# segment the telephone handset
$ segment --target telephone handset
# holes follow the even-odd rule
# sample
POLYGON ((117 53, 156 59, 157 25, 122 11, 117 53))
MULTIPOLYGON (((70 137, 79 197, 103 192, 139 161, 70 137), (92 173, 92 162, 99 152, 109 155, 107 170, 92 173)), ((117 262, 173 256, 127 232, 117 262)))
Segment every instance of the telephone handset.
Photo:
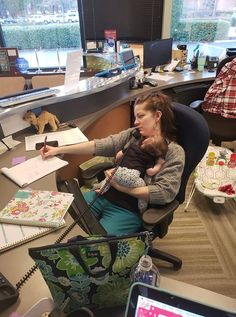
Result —
POLYGON ((1 312, 17 301, 19 294, 18 290, 12 285, 2 273, 0 273, 0 312, 1 312))
POLYGON ((180 62, 179 60, 172 60, 171 63, 166 66, 165 66, 163 70, 165 71, 169 71, 170 72, 174 71, 176 67, 180 62))

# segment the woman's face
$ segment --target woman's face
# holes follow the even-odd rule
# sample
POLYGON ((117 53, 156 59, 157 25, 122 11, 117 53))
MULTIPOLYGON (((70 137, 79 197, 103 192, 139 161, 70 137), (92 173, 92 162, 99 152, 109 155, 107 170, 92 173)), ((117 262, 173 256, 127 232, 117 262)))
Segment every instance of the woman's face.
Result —
POLYGON ((139 130, 142 136, 147 137, 149 137, 155 135, 160 128, 160 124, 161 112, 157 111, 154 113, 149 110, 145 110, 145 105, 146 104, 142 103, 141 104, 137 104, 134 109, 135 120, 134 124, 139 130))

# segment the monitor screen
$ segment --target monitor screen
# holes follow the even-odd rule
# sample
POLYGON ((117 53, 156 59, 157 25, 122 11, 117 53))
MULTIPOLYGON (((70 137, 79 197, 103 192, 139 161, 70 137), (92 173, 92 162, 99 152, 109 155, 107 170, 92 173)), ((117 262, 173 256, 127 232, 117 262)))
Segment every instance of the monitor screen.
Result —
POLYGON ((144 54, 143 67, 146 68, 152 68, 154 71, 157 66, 159 66, 166 65, 170 63, 172 58, 172 46, 173 40, 174 39, 171 38, 167 39, 163 39, 152 41, 144 42, 144 54))

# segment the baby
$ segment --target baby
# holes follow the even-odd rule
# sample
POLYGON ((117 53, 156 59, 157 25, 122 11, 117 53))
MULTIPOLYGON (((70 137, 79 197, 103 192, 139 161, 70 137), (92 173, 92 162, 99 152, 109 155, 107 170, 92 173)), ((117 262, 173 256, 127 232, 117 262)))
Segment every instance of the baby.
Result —
MULTIPOLYGON (((147 186, 143 179, 146 174, 151 177, 158 173, 165 161, 165 157, 168 147, 167 142, 162 138, 152 137, 146 138, 148 139, 141 140, 139 144, 135 143, 130 144, 127 148, 122 151, 119 151, 116 156, 116 161, 118 165, 112 178, 118 183, 123 186, 132 187, 136 187, 147 186)), ((106 192, 110 188, 109 183, 106 178, 105 180, 95 186, 95 190, 102 193, 106 192)), ((138 203, 139 210, 142 212, 147 208, 147 202, 139 198, 138 203)))

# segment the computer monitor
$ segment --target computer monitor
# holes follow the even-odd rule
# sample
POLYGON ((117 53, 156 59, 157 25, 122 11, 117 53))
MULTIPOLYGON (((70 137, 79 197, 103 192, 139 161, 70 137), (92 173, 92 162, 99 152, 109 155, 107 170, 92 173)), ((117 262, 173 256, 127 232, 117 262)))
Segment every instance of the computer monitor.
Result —
POLYGON ((144 51, 143 68, 152 68, 152 71, 155 71, 156 67, 166 65, 170 63, 172 58, 172 45, 173 41, 172 37, 167 39, 163 39, 152 41, 150 41, 144 42, 144 51))

